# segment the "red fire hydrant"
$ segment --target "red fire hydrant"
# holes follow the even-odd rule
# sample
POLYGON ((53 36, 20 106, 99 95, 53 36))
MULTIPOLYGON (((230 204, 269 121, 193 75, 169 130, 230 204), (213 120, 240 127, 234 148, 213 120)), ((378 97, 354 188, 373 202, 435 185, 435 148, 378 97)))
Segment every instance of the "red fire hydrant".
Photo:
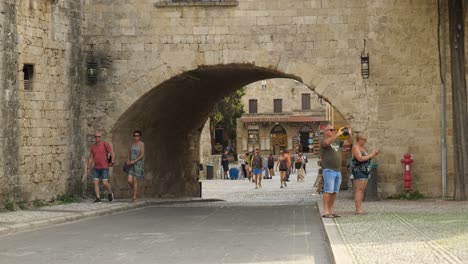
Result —
POLYGON ((411 189, 411 182, 412 178, 411 177, 410 164, 413 163, 413 159, 411 159, 411 155, 409 153, 405 153, 403 157, 405 158, 400 161, 405 165, 404 185, 405 192, 406 191, 410 191, 411 189))

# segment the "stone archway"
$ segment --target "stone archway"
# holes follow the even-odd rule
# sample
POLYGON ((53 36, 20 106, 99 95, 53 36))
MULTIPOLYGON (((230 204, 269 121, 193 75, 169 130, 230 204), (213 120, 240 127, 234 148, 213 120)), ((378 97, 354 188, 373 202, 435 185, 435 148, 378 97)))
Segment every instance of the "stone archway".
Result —
MULTIPOLYGON (((214 104, 224 96, 237 89, 255 81, 272 78, 289 78, 299 80, 297 77, 269 69, 259 67, 249 64, 228 64, 230 65, 207 66, 183 73, 163 82, 146 93, 129 107, 114 125, 111 132, 115 149, 126 150, 130 147, 132 131, 140 128, 143 132, 143 141, 146 147, 145 172, 145 179, 140 186, 142 195, 151 197, 184 196, 199 196, 199 188, 197 170, 199 155, 200 134, 214 104)), ((125 176, 120 170, 116 170, 113 185, 117 195, 124 197, 128 195, 128 189, 125 176)), ((116 159, 122 163, 126 159, 127 151, 121 151, 117 153, 116 159)))

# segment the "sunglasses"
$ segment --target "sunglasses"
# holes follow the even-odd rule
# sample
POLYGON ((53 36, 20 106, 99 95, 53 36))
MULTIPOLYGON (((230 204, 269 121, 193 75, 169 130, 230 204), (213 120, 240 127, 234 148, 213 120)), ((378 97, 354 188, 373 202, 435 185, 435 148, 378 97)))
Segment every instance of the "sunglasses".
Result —
POLYGON ((134 137, 140 137, 140 135, 134 135, 134 137))
POLYGON ((100 138, 102 136, 95 136, 95 138, 100 138))
POLYGON ((335 129, 333 128, 329 129, 326 130, 328 131, 335 131, 335 129))

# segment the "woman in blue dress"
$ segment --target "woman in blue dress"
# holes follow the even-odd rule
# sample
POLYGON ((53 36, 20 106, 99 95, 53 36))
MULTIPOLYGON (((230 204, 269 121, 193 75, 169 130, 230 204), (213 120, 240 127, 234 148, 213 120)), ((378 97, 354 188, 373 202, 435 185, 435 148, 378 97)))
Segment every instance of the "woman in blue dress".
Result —
POLYGON ((133 190, 133 194, 132 201, 135 202, 137 198, 138 180, 143 179, 144 175, 144 160, 145 150, 144 143, 141 141, 142 133, 139 129, 133 132, 133 142, 129 151, 128 156, 127 165, 129 166, 128 177, 128 183, 133 190))

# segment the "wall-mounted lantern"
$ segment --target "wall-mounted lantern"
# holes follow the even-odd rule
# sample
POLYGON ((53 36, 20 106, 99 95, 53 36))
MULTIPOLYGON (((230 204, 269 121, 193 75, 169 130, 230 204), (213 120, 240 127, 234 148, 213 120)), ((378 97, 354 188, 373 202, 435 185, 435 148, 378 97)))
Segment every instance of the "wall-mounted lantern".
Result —
POLYGON ((262 90, 263 88, 264 90, 267 88, 267 84, 265 80, 262 80, 261 83, 262 90))
POLYGON ((89 85, 93 85, 97 83, 97 61, 92 51, 89 51, 87 55, 86 62, 86 74, 87 84, 89 85))
POLYGON ((361 75, 363 79, 368 79, 370 74, 369 54, 366 50, 366 41, 364 38, 364 48, 360 55, 361 63, 361 75))

